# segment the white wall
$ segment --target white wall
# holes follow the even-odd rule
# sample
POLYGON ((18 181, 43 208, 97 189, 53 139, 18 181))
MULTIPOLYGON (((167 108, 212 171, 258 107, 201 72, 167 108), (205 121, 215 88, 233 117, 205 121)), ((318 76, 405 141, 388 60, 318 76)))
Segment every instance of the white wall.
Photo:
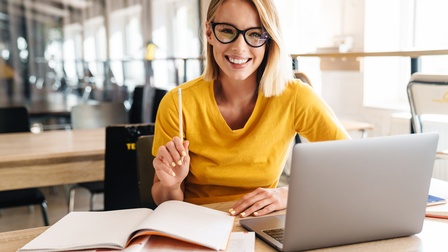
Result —
MULTIPOLYGON (((391 135, 391 117, 395 112, 404 112, 370 107, 364 107, 363 102, 364 90, 363 86, 364 82, 364 75, 362 67, 362 59, 360 59, 361 63, 361 71, 321 71, 321 92, 322 96, 329 104, 340 118, 350 119, 368 122, 374 124, 375 128, 368 136, 391 135)), ((340 36, 351 36, 353 39, 353 51, 362 51, 364 42, 364 1, 354 0, 321 0, 321 17, 322 17, 319 29, 327 34, 321 34, 321 47, 328 47, 333 45, 327 43, 333 38, 340 36), (342 20, 338 25, 333 24, 335 20, 342 20)))

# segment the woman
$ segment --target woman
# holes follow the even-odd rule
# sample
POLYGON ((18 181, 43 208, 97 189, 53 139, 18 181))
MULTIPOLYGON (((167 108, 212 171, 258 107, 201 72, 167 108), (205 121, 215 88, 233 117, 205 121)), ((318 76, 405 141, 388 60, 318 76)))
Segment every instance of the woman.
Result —
POLYGON ((291 61, 282 42, 278 15, 272 0, 212 0, 208 9, 205 33, 207 39, 206 66, 204 73, 201 77, 181 85, 182 95, 183 139, 179 138, 178 89, 171 90, 162 100, 157 113, 153 150, 155 174, 152 192, 154 199, 157 204, 170 199, 182 200, 197 204, 203 204, 231 200, 236 201, 229 213, 243 217, 251 215, 260 216, 276 210, 285 209, 287 204, 288 187, 277 187, 278 182, 287 157, 288 149, 296 133, 312 141, 344 139, 349 138, 329 107, 317 96, 309 86, 292 78, 291 61))

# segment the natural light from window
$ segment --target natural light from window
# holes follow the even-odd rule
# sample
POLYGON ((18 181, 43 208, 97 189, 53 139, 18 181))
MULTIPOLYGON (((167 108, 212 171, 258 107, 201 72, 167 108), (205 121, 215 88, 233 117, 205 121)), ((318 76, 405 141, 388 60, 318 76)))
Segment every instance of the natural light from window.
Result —
MULTIPOLYGON (((365 0, 365 51, 390 51, 413 50, 445 49, 448 44, 448 29, 441 28, 446 22, 444 13, 448 8, 448 1, 440 0, 390 1, 386 0, 365 0)), ((369 57, 364 59, 364 105, 370 107, 377 107, 390 109, 409 110, 406 88, 411 72, 410 57, 369 57)), ((423 56, 421 60, 420 72, 444 74, 448 73, 448 56, 423 56)))

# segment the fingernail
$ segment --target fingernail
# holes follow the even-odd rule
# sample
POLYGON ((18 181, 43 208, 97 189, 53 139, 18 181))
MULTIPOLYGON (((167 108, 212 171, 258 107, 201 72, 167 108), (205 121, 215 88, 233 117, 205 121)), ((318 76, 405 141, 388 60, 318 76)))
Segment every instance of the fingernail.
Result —
POLYGON ((241 217, 245 217, 246 213, 244 212, 243 211, 240 215, 241 217))
POLYGON ((175 161, 174 163, 173 161, 171 164, 172 167, 175 167, 176 165, 175 161))
POLYGON ((252 213, 255 215, 253 216, 257 216, 259 213, 257 212, 252 213))
POLYGON ((182 160, 180 160, 176 163, 178 163, 178 165, 182 165, 182 160))
POLYGON ((228 210, 230 214, 231 213, 233 215, 236 213, 234 209, 232 208, 228 210))
POLYGON ((173 177, 176 176, 175 172, 173 171, 172 170, 171 174, 173 177))
POLYGON ((183 156, 181 157, 185 157, 186 156, 186 152, 184 151, 182 151, 181 155, 183 156))

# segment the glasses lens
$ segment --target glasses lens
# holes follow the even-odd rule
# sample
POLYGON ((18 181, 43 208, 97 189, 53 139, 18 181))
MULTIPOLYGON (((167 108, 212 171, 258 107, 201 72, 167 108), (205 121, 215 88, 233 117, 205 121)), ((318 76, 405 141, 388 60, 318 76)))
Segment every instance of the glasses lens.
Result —
POLYGON ((237 35, 238 37, 238 32, 236 28, 232 26, 224 24, 216 24, 214 28, 214 32, 216 36, 217 39, 222 43, 228 43, 234 40, 237 35))
POLYGON ((213 31, 216 37, 220 42, 225 44, 233 42, 237 37, 240 33, 244 34, 244 38, 247 44, 253 47, 259 47, 265 44, 269 37, 268 33, 264 29, 260 28, 253 28, 243 31, 244 30, 239 30, 235 27, 231 25, 223 23, 213 23, 213 31))
POLYGON ((248 44, 254 47, 258 47, 263 45, 267 41, 268 37, 269 37, 267 32, 261 28, 253 28, 248 30, 247 30, 245 34, 245 39, 248 44))

